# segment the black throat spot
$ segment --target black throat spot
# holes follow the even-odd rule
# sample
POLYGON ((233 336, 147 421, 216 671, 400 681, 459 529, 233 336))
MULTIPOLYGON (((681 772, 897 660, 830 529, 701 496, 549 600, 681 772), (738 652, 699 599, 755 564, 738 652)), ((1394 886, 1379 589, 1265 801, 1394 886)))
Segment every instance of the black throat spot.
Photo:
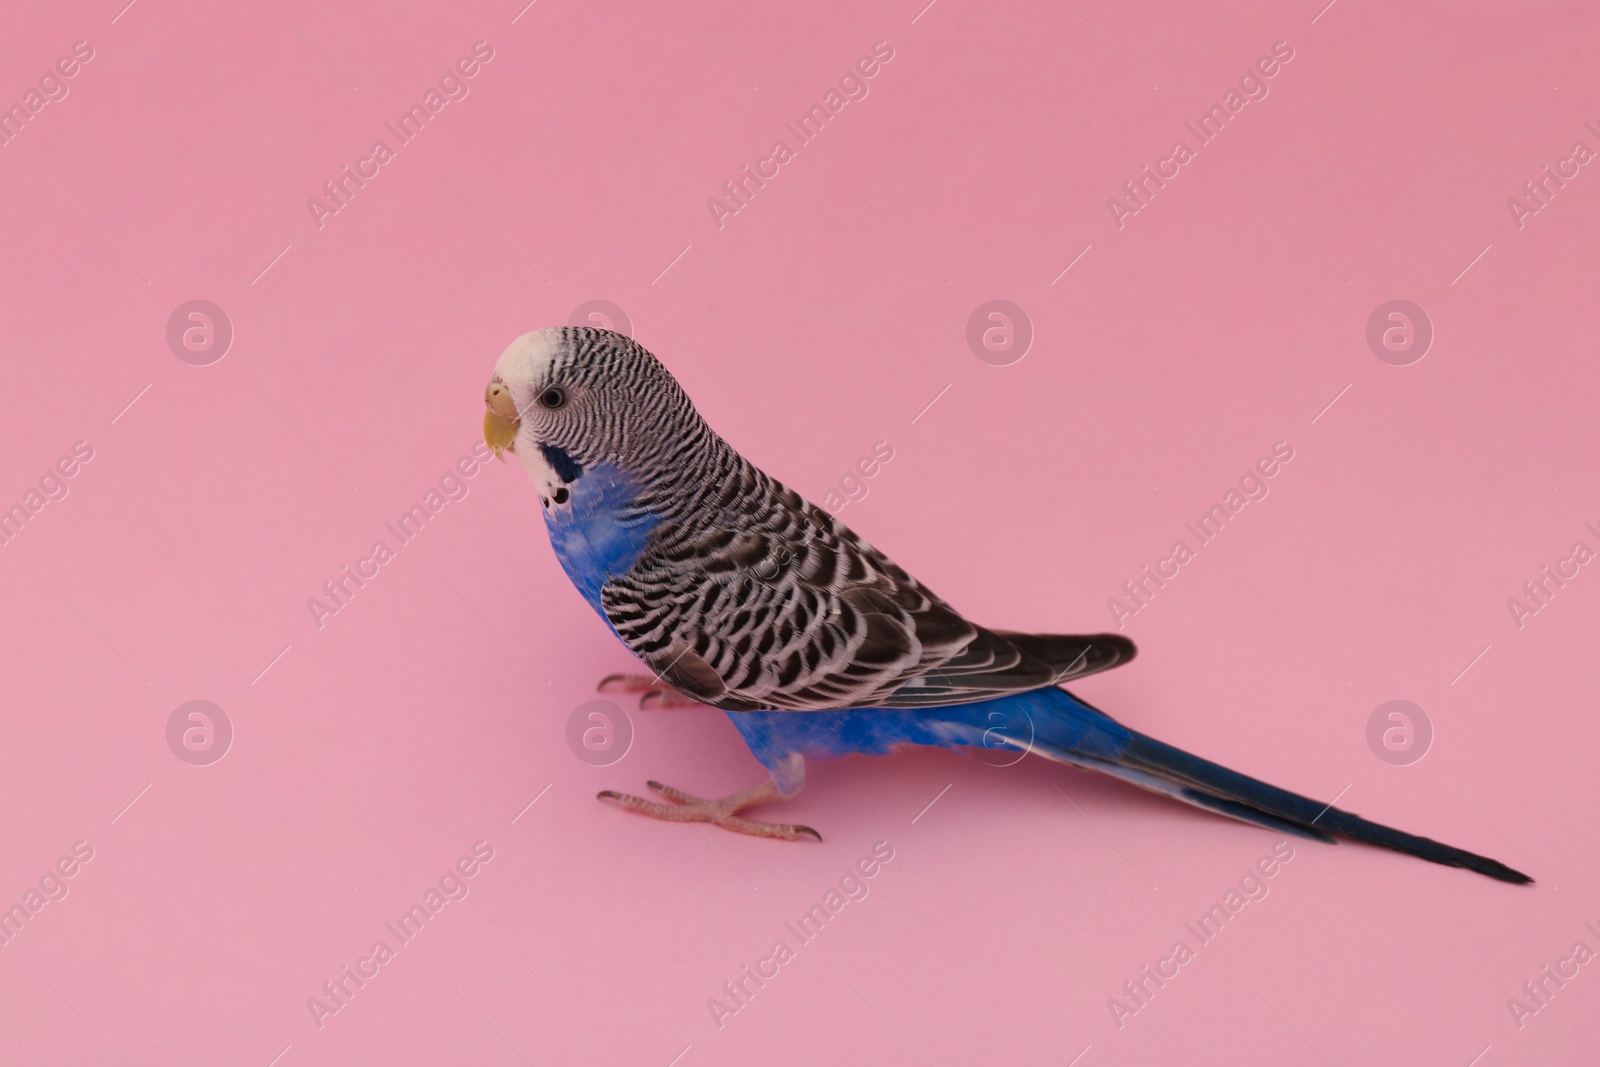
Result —
POLYGON ((558 447, 540 442, 539 448, 543 457, 561 480, 569 484, 576 481, 583 474, 583 468, 566 452, 558 447))

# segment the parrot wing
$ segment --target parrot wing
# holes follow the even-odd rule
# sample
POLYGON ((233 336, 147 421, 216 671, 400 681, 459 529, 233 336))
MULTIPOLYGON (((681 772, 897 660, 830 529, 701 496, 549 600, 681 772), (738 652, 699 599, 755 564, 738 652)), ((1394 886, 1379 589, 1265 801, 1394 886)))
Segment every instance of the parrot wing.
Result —
POLYGON ((763 475, 741 498, 763 500, 765 507, 724 510, 719 521, 688 530, 664 524, 653 533, 651 545, 627 574, 608 582, 601 592, 602 611, 619 636, 662 679, 696 700, 731 711, 770 708, 799 711, 873 707, 912 708, 960 704, 1048 686, 1123 663, 1134 655, 1133 643, 1117 635, 1029 635, 988 630, 970 622, 889 559, 827 513, 763 475))

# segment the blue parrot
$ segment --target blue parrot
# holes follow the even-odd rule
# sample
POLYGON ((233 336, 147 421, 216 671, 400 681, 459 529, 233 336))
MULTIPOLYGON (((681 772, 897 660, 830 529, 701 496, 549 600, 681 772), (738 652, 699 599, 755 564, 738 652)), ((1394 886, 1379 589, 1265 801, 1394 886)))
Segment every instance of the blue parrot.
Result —
POLYGON ((1028 634, 984 628, 968 620, 848 527, 755 467, 710 428, 661 361, 625 335, 591 327, 548 327, 520 336, 501 354, 485 394, 484 438, 497 455, 510 450, 537 487, 554 552, 574 586, 653 675, 629 686, 667 691, 725 711, 769 776, 761 784, 722 799, 703 799, 651 781, 660 801, 605 790, 599 797, 655 819, 712 823, 730 831, 789 840, 821 837, 812 827, 756 821, 740 814, 748 808, 793 796, 803 787, 805 760, 857 753, 884 755, 902 745, 1010 749, 1105 773, 1184 802, 1275 831, 1328 842, 1342 836, 1518 884, 1532 879, 1492 859, 1393 829, 1224 768, 1130 729, 1061 688, 1064 683, 1125 663, 1135 655, 1134 644, 1118 634, 1028 634))

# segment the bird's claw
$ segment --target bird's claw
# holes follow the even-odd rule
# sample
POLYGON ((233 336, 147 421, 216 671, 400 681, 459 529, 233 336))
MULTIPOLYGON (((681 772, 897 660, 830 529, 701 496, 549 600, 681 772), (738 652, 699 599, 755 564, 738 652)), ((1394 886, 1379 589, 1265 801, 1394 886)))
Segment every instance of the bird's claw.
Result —
POLYGON ((667 683, 656 677, 636 674, 616 673, 604 677, 597 687, 597 692, 640 693, 638 706, 641 711, 651 707, 662 709, 696 706, 699 702, 683 695, 667 683))
POLYGON ((761 822, 738 815, 743 809, 782 798, 771 779, 761 785, 717 800, 700 798, 653 780, 647 782, 648 787, 666 799, 666 803, 609 790, 600 791, 596 799, 609 800, 626 810, 666 821, 711 823, 731 832, 794 841, 807 836, 819 842, 823 841, 820 833, 810 826, 761 822))

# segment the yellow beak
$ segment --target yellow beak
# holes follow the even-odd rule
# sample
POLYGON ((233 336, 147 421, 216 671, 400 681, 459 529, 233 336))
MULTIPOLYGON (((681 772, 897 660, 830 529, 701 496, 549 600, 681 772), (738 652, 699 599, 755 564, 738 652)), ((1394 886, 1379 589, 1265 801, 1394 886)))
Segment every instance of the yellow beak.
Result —
POLYGON ((521 423, 508 390, 500 381, 492 381, 486 390, 485 397, 486 408, 483 427, 485 442, 503 463, 503 452, 514 451, 514 442, 521 423))

